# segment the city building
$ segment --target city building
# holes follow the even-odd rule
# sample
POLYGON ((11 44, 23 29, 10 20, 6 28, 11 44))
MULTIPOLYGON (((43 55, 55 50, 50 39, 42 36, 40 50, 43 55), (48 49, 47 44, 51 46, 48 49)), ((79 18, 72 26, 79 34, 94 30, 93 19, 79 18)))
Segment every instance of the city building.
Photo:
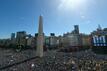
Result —
POLYGON ((74 32, 75 34, 79 34, 79 25, 74 25, 74 32))
POLYGON ((50 46, 49 41, 49 36, 45 36, 45 45, 44 43, 45 47, 49 48, 49 44, 50 46))
POLYGON ((0 39, 0 47, 7 47, 11 44, 11 40, 9 38, 7 39, 0 39))
POLYGON ((49 46, 50 48, 54 48, 58 47, 59 43, 58 37, 56 37, 54 33, 51 33, 49 39, 49 46))
POLYGON ((92 32, 91 34, 92 38, 92 42, 91 40, 93 46, 107 46, 107 32, 106 28, 102 29, 100 28, 102 27, 98 26, 97 30, 92 32))
POLYGON ((81 46, 82 42, 81 41, 81 37, 79 33, 79 29, 78 25, 74 25, 74 29, 70 34, 69 32, 63 35, 63 43, 64 47, 76 47, 81 46))
POLYGON ((34 40, 33 42, 34 38, 34 37, 30 35, 32 34, 29 34, 29 36, 28 34, 26 38, 27 42, 26 44, 28 48, 29 47, 33 47, 34 45, 33 44, 34 40))
POLYGON ((15 45, 16 44, 15 41, 16 43, 15 33, 11 33, 11 45, 15 45))
POLYGON ((82 42, 82 46, 90 47, 91 45, 91 36, 86 34, 81 34, 82 41, 80 42, 82 42))
POLYGON ((24 46, 22 47, 26 46, 26 32, 24 31, 19 31, 21 32, 17 32, 16 37, 16 45, 19 46, 24 46))
POLYGON ((61 48, 63 47, 64 40, 63 36, 59 35, 61 36, 58 36, 58 39, 59 43, 58 47, 61 48))

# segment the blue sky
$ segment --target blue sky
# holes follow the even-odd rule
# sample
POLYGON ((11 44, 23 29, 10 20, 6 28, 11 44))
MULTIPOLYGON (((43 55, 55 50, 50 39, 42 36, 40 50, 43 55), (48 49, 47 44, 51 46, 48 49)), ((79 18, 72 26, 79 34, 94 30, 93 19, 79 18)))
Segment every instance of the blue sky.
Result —
POLYGON ((25 31, 29 34, 35 35, 33 34, 36 33, 37 33, 38 27, 38 19, 39 15, 42 15, 43 17, 44 32, 47 36, 48 35, 51 33, 55 33, 57 35, 62 35, 63 33, 70 32, 74 29, 73 26, 75 25, 79 25, 80 31, 81 33, 85 33, 88 34, 97 28, 98 24, 100 24, 102 28, 103 28, 107 27, 107 0, 84 0, 86 1, 81 0, 78 2, 71 1, 71 3, 70 4, 70 0, 0 0, 0 38, 6 38, 10 37, 11 32, 12 33, 16 33, 18 31, 25 31))

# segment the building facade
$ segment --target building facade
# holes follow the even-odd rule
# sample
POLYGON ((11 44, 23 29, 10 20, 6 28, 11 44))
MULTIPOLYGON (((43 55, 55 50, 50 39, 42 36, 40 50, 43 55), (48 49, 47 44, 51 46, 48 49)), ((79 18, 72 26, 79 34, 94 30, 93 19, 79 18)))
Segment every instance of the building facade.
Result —
POLYGON ((24 31, 19 31, 21 32, 17 32, 16 37, 16 45, 26 46, 26 32, 24 31))
POLYGON ((106 28, 103 29, 102 30, 99 26, 95 32, 94 30, 91 34, 92 39, 91 43, 92 41, 92 46, 107 46, 107 32, 106 28))

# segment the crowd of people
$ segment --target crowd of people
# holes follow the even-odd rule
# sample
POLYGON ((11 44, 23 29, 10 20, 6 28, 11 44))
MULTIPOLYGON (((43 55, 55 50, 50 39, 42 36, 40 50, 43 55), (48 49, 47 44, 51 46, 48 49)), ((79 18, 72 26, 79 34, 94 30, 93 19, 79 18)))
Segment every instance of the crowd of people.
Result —
POLYGON ((17 62, 19 62, 27 59, 33 57, 36 52, 34 51, 36 50, 26 50, 19 52, 14 51, 16 50, 8 49, 4 49, 0 48, 0 68, 13 64, 17 62))
MULTIPOLYGON (((107 55, 99 55, 94 53, 90 50, 83 51, 77 52, 66 53, 64 52, 58 52, 55 50, 50 50, 52 51, 48 51, 44 52, 44 56, 41 58, 32 59, 32 60, 22 63, 18 65, 13 66, 9 68, 7 68, 1 71, 107 71, 107 55)), ((3 57, 1 58, 0 56, 0 63, 0 67, 7 65, 8 65, 9 61, 10 63, 11 64, 25 59, 35 56, 36 52, 35 50, 26 50, 24 51, 23 51, 16 53, 15 52, 11 53, 12 51, 10 53, 8 57, 4 58, 4 61, 2 62, 1 62, 2 60, 1 59, 3 59, 3 57)))

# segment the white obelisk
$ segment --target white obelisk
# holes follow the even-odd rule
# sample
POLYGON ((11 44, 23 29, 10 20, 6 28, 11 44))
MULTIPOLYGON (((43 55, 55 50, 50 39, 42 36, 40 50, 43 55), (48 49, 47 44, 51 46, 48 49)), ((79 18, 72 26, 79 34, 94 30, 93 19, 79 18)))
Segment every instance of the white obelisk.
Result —
POLYGON ((39 26, 38 31, 37 44, 36 56, 41 57, 43 57, 43 43, 44 39, 43 34, 43 20, 42 16, 39 16, 39 26))

